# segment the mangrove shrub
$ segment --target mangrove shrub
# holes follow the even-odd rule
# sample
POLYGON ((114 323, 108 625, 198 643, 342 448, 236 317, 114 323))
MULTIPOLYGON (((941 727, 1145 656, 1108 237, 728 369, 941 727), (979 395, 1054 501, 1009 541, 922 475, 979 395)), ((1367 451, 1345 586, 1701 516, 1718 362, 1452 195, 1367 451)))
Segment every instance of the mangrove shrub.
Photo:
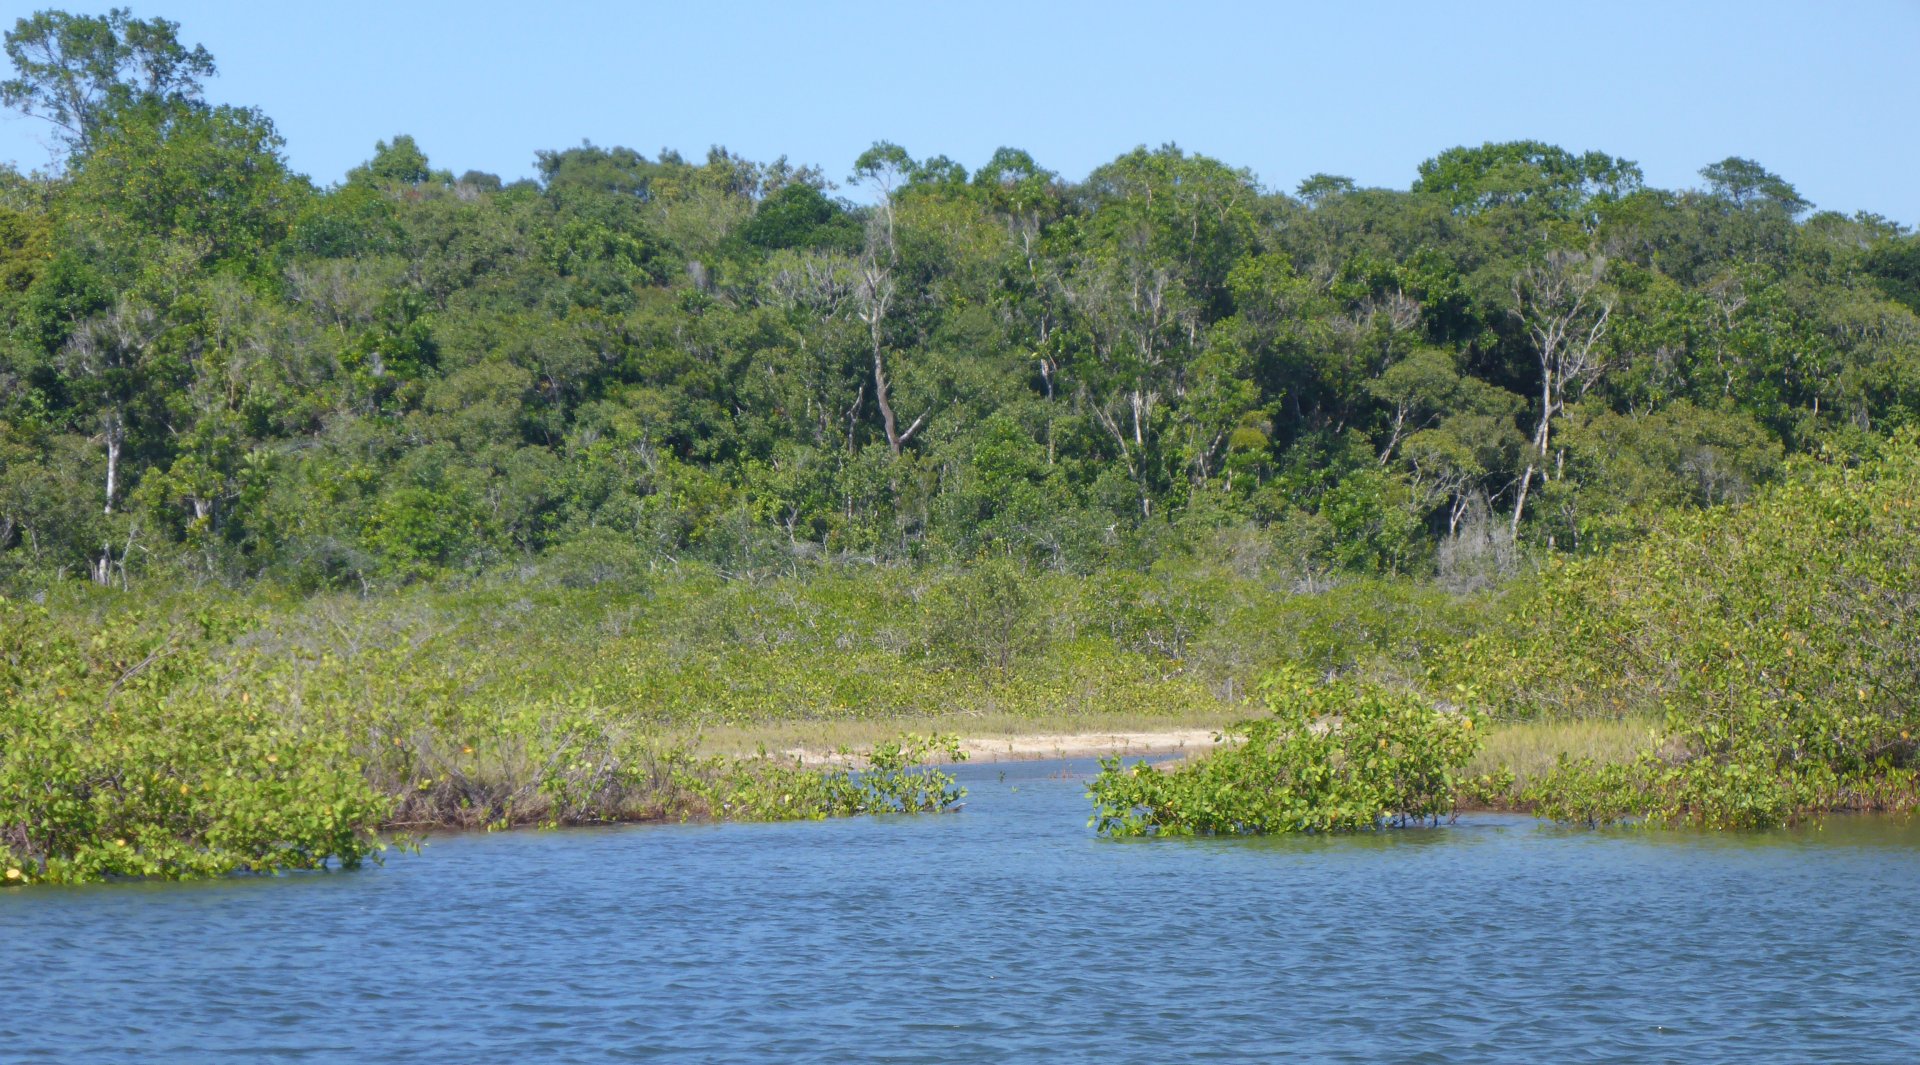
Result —
POLYGON ((1352 681, 1318 685, 1296 670, 1283 670, 1262 685, 1270 715, 1228 729, 1242 740, 1196 762, 1163 772, 1145 764, 1107 758, 1088 792, 1096 807, 1092 823, 1101 833, 1116 836, 1354 831, 1434 821, 1452 812, 1458 775, 1479 748, 1471 712, 1438 709, 1417 695, 1352 681))
POLYGON ((1532 789, 1541 812, 1570 821, 1600 822, 1631 818, 1737 828, 1783 824, 1828 809, 1904 806, 1914 802, 1920 719, 1920 587, 1920 440, 1906 433, 1860 465, 1818 464, 1738 507, 1670 513, 1639 544, 1588 560, 1550 565, 1537 591, 1515 612, 1514 629, 1483 635, 1473 651, 1501 711, 1515 715, 1614 716, 1647 706, 1666 710, 1666 739, 1662 749, 1627 767, 1568 762, 1532 789))
POLYGON ((85 637, 45 623, 41 608, 0 598, 0 866, 9 882, 94 880, 122 876, 176 878, 356 865, 379 848, 374 832, 393 804, 367 783, 343 733, 312 728, 262 707, 247 688, 227 683, 206 649, 228 619, 211 609, 177 628, 126 617, 85 637))

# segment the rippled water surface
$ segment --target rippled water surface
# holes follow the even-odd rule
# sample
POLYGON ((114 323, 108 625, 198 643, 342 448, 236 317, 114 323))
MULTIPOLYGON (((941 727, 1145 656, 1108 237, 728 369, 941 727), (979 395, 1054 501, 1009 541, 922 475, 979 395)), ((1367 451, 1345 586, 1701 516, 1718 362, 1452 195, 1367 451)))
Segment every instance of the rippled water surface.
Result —
POLYGON ((1084 762, 966 768, 971 802, 959 815, 780 825, 672 826, 448 837, 362 872, 197 884, 18 890, 0 895, 0 1061, 1034 1061, 1920 1061, 1920 828, 1881 820, 1837 819, 1823 831, 1740 836, 1563 832, 1520 818, 1473 816, 1444 828, 1334 839, 1108 842, 1085 830, 1084 762))

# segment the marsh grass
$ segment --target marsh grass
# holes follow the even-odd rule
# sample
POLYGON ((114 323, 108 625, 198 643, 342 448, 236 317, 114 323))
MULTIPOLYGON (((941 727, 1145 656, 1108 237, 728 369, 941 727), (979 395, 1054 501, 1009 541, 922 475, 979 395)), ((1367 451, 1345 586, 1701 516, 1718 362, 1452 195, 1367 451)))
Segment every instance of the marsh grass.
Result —
POLYGON ((1483 731, 1480 748, 1467 765, 1456 798, 1462 808, 1519 809, 1527 806, 1526 789, 1547 777, 1563 759, 1600 764, 1625 764, 1662 745, 1660 721, 1650 716, 1609 719, 1490 721, 1483 731))
POLYGON ((1470 774, 1489 773, 1503 766, 1512 769, 1519 781, 1535 779, 1552 769, 1562 754, 1575 758, 1590 758, 1603 762, 1630 761, 1643 751, 1655 749, 1660 724, 1655 718, 1627 718, 1616 720, 1567 720, 1500 722, 1487 726, 1481 750, 1467 767, 1470 774))

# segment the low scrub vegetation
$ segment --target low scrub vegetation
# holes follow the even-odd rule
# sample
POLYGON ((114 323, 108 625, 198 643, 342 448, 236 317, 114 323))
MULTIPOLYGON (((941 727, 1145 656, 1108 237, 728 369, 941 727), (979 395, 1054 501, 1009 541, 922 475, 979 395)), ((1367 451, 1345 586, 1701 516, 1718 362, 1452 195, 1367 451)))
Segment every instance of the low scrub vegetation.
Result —
POLYGON ((1637 541, 1588 559, 1549 561, 1532 581, 1515 585, 1484 630, 1437 656, 1424 694, 1342 683, 1311 689, 1290 672, 1269 683, 1272 717, 1242 727, 1247 742, 1168 774, 1110 762, 1091 790, 1097 827, 1113 835, 1365 829, 1433 818, 1461 803, 1527 808, 1556 821, 1593 826, 1625 822, 1738 829, 1780 826, 1842 810, 1905 810, 1920 803, 1920 532, 1920 441, 1903 435, 1863 462, 1815 462, 1739 507, 1667 514, 1637 541), (1453 744, 1433 691, 1448 677, 1470 678, 1483 689, 1455 688, 1471 709, 1455 719, 1465 733, 1479 714, 1521 724, 1496 757, 1475 759, 1475 741, 1453 744), (1652 706, 1665 712, 1658 726, 1648 729, 1642 715, 1652 706))
MULTIPOLYGON (((1623 766, 1570 759, 1534 791, 1543 810, 1569 820, 1598 823, 1628 818, 1729 827, 1759 827, 1788 823, 1832 809, 1906 807, 1914 804, 1920 717, 1920 477, 1920 447, 1904 439, 1862 466, 1825 465, 1767 492, 1745 507, 1669 517, 1639 546, 1623 556, 1554 567, 1522 616, 1541 620, 1543 629, 1582 633, 1559 649, 1524 643, 1514 665, 1543 679, 1532 683, 1568 713, 1604 713, 1607 706, 1666 707, 1665 745, 1623 766)), ((1508 696, 1524 709, 1528 685, 1512 685, 1508 696)))
POLYGON ((1920 601, 1920 442, 1901 436, 1863 460, 1808 463, 1739 506, 1670 513, 1638 539, 1589 558, 1549 561, 1495 589, 1461 593, 1403 579, 1334 579, 1312 589, 1244 547, 1171 551, 1154 566, 1073 576, 994 557, 966 567, 822 565, 790 576, 739 578, 690 563, 578 588, 533 567, 375 596, 54 588, 36 601, 0 600, 0 849, 12 882, 349 866, 376 856, 386 829, 568 824, 679 817, 797 818, 947 807, 956 796, 951 780, 901 772, 947 743, 926 739, 875 751, 874 770, 812 769, 768 756, 714 757, 703 738, 785 734, 966 731, 970 722, 1064 732, 1116 722, 1214 725, 1258 691, 1271 713, 1239 729, 1245 743, 1165 775, 1110 766, 1096 788, 1097 824, 1112 834, 1337 830, 1434 820, 1463 803, 1526 808, 1568 822, 1767 827, 1842 809, 1905 807, 1915 802, 1920 646, 1912 621, 1920 601))
POLYGON ((436 827, 502 827, 698 817, 768 820, 946 809, 964 795, 948 773, 915 768, 930 757, 956 761, 960 753, 947 737, 911 737, 875 746, 863 769, 807 769, 773 759, 702 757, 632 715, 547 691, 516 706, 469 698, 442 676, 407 671, 411 660, 388 645, 345 657, 330 649, 309 656, 291 655, 263 613, 234 604, 171 612, 112 609, 100 615, 0 601, 0 870, 10 884, 128 877, 180 878, 358 865, 381 852, 385 830, 436 827))
POLYGON ((1166 773, 1108 758, 1088 791, 1097 808, 1092 823, 1099 831, 1115 836, 1225 834, 1353 830, 1434 821, 1452 812, 1459 775, 1478 747, 1472 714, 1437 709, 1418 695, 1347 682, 1319 685, 1295 671, 1282 672, 1262 686, 1269 714, 1228 730, 1242 740, 1203 759, 1166 773))
POLYGON ((992 559, 970 568, 827 568, 791 577, 731 580, 695 564, 582 588, 551 580, 541 568, 377 597, 54 589, 39 602, 0 598, 0 862, 21 882, 129 876, 179 877, 355 864, 378 856, 384 832, 707 817, 767 819, 944 808, 958 796, 950 778, 907 768, 953 751, 947 739, 875 744, 862 770, 804 768, 742 739, 811 733, 873 741, 903 732, 1129 729, 1217 724, 1245 700, 1258 662, 1279 654, 1319 677, 1401 677, 1417 668, 1427 646, 1471 635, 1491 601, 1395 582, 1364 580, 1296 593, 1274 569, 1236 569, 1220 557, 1173 554, 1158 567, 1077 578, 992 559))

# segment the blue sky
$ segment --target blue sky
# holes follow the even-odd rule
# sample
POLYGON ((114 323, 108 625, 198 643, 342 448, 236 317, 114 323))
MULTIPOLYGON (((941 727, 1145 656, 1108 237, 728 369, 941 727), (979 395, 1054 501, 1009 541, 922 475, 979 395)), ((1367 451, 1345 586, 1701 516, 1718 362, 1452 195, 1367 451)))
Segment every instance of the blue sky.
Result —
MULTIPOLYGON (((1269 188, 1288 190, 1315 170, 1349 175, 1364 185, 1408 186, 1420 161, 1451 145, 1528 137, 1637 159, 1652 185, 1691 187, 1701 166, 1735 153, 1759 160, 1823 208, 1876 211, 1908 224, 1920 223, 1920 138, 1913 133, 1920 88, 1920 0, 1865 0, 1827 5, 1772 3, 1184 3, 688 3, 337 2, 308 4, 120 0, 182 23, 182 37, 207 45, 222 67, 211 98, 260 106, 279 123, 293 165, 324 183, 336 181, 380 139, 412 132, 437 166, 527 176, 536 150, 592 142, 698 155, 717 142, 749 157, 819 163, 837 180, 862 149, 879 137, 976 167, 1000 144, 1026 148, 1043 164, 1074 178, 1136 145, 1170 142, 1252 169, 1269 188)), ((30 168, 48 162, 43 124, 10 114, 0 118, 0 157, 30 168)))

